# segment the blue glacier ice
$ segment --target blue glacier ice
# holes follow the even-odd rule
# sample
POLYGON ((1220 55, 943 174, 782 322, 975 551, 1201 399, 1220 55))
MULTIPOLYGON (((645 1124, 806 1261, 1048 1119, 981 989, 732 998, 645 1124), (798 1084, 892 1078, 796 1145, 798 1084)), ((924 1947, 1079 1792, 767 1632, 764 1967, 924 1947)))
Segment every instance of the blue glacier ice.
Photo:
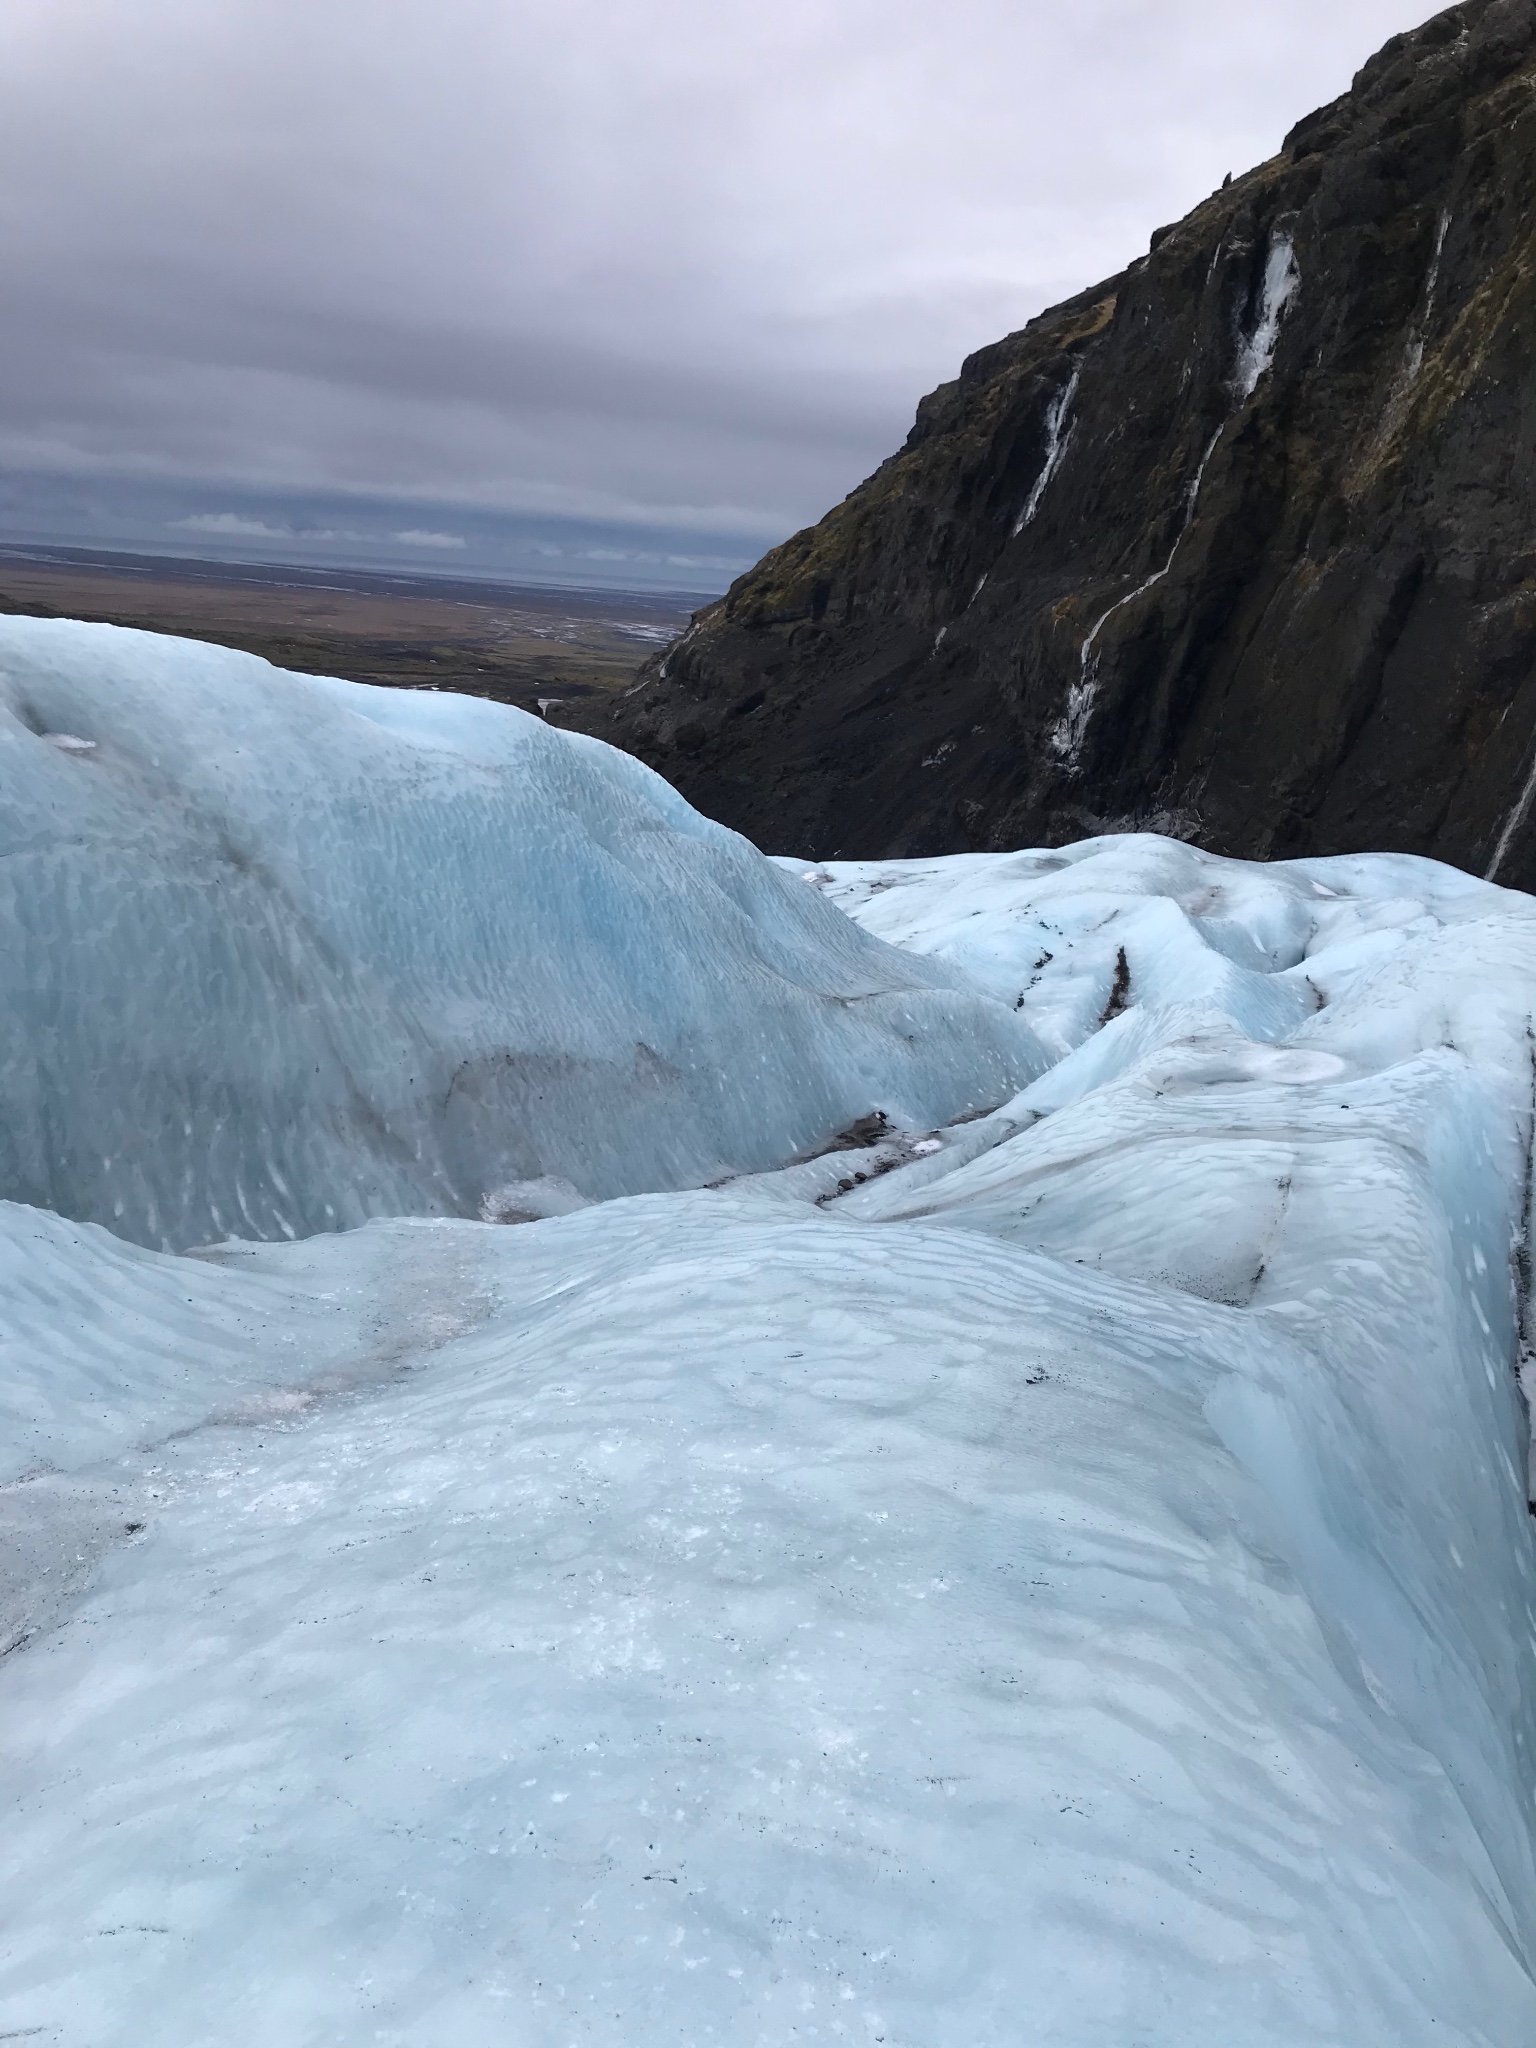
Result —
POLYGON ((176 1250, 220 1236, 295 1237, 393 1212, 478 1215, 505 1185, 560 1180, 590 1199, 681 1185, 783 1161, 874 1110, 920 1125, 999 1102, 1043 1063, 1025 1022, 948 971, 872 942, 626 755, 482 701, 288 675, 247 654, 77 622, 1 618, 0 636, 0 1194, 101 1223, 138 1242, 176 1250))
POLYGON ((906 2048, 1520 2048, 1536 2039, 1536 1576, 1528 1498, 1536 902, 1425 861, 1371 855, 1255 866, 1141 834, 1014 854, 876 863, 767 862, 629 762, 503 710, 286 678, 215 650, 1 624, 17 792, 41 851, 9 860, 28 990, 60 1005, 2 1097, 44 1158, 109 1123, 118 1178, 60 1178, 49 1202, 0 1202, 0 2034, 93 2048, 527 2044, 886 2043, 906 2048), (490 1090, 474 1154, 425 1109, 398 1153, 338 1110, 341 1075, 405 1122, 400 1046, 450 1062, 494 1043, 565 1047, 544 1108, 490 1090), (648 1107, 635 1042, 676 1068, 666 1117, 648 1107), (221 880, 212 818, 248 866, 221 880))

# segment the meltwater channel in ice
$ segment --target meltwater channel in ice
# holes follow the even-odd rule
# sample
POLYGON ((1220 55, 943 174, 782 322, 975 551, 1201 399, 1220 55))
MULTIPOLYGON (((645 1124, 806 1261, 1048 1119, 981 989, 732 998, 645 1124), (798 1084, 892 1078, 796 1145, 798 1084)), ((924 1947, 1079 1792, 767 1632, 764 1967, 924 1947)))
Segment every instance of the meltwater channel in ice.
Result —
MULTIPOLYGON (((27 989, 123 990, 92 1024, 96 1105, 163 1054, 194 1097, 205 1052, 257 1157, 291 1160, 417 1212, 268 1243, 253 1230, 174 1256, 106 1228, 88 1175, 52 1208, 0 1203, 1 1646, 0 2033, 75 2045, 885 2042, 907 2048, 1407 2048, 1536 2040, 1533 1585, 1524 1415, 1536 904, 1428 862, 1381 856, 1254 866, 1140 835, 1036 853, 858 865, 762 860, 621 757, 503 710, 316 685, 184 646, 157 653, 179 709, 162 721, 153 664, 132 636, 0 626, 0 674, 38 790, 33 828, 60 914, 18 913, 27 989), (523 1205, 570 1210, 512 1227, 464 1218, 475 1184, 373 1177, 380 1152, 335 1114, 330 1075, 360 1066, 390 1105, 391 1068, 345 991, 408 991, 417 1044, 517 1046, 583 977, 602 978, 608 1070, 640 1015, 661 1058, 690 1028, 742 1098, 729 1125, 705 1079, 677 1085, 675 1152, 612 1082, 618 1186, 588 1181, 580 1088, 551 1100, 523 1205), (268 959, 325 959, 329 981, 258 979, 217 938, 220 830, 240 849, 268 959), (219 1049, 259 985, 283 1068, 219 1049), (309 1106, 295 1046, 317 1015, 341 1049, 309 1106), (482 923, 415 907, 480 894, 492 848, 506 899, 482 923), (323 1123, 329 1143, 283 1153, 286 1113, 323 1123), (613 885, 637 936, 605 965, 613 885), (408 972, 418 931, 454 997, 408 972), (363 902, 398 852, 409 873, 384 907, 363 902), (159 973, 182 995, 181 1044, 151 990, 159 973), (52 770, 150 796, 78 797, 52 770), (773 1034, 792 1034, 809 1112, 773 1034)), ((44 1131, 85 1131, 42 1055, 18 1103, 44 1131)), ((170 1155, 223 1215, 216 1121, 170 1155)), ((145 1119, 144 1184, 165 1170, 145 1119)), ((419 1123, 433 1173, 451 1149, 419 1123)))

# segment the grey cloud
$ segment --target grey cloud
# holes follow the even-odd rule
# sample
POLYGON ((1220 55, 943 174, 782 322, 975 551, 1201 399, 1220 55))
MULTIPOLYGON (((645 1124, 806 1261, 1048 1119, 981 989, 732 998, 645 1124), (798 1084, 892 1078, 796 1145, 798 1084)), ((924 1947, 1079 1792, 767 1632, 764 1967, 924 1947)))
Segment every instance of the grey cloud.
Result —
POLYGON ((171 529, 222 539, 282 539, 295 537, 295 529, 287 525, 276 525, 230 512, 193 514, 167 523, 171 529))
MULTIPOLYGON (((0 349, 0 462, 34 477, 114 478, 202 492, 180 519, 227 519, 349 541, 368 521, 230 508, 237 490, 373 505, 375 541, 447 554, 462 510, 673 531, 659 558, 736 560, 734 547, 699 548, 704 533, 761 545, 840 497, 901 438, 920 392, 954 371, 962 354, 1139 252, 1151 229, 1275 146, 1293 118, 1337 91, 1382 38, 1430 11, 1398 0, 1166 0, 1056 0, 779 0, 774 8, 721 9, 715 0, 532 0, 514 9, 485 0, 339 0, 322 10, 291 0, 10 1, 0 71, 0 252, 9 286, 0 349), (438 507, 415 520, 382 507, 438 507)), ((187 535, 234 543, 237 527, 182 526, 187 535)))

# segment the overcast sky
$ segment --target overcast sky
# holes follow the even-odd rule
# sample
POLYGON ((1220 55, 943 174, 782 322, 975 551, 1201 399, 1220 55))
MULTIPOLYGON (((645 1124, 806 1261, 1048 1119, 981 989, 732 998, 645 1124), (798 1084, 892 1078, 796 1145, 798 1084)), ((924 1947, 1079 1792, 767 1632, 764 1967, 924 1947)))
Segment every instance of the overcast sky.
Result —
POLYGON ((1275 149, 1293 120, 1339 91, 1385 37, 1434 11, 1406 0, 655 0, 8 0, 0 9, 0 530, 166 550, 389 560, 460 571, 506 565, 707 587, 839 498, 902 439, 920 394, 955 371, 963 355, 1144 251, 1150 230, 1275 149))

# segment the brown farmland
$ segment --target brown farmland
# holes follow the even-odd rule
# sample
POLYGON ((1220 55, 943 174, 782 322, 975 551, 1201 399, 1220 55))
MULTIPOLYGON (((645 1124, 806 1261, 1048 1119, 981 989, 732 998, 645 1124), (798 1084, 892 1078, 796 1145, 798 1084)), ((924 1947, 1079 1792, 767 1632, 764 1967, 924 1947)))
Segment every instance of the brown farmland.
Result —
POLYGON ((0 549, 0 612, 79 618, 168 633, 245 649, 289 669, 399 687, 448 689, 510 703, 529 710, 622 689, 632 680, 642 660, 679 634, 702 597, 509 587, 431 578, 90 554, 84 551, 0 549))

